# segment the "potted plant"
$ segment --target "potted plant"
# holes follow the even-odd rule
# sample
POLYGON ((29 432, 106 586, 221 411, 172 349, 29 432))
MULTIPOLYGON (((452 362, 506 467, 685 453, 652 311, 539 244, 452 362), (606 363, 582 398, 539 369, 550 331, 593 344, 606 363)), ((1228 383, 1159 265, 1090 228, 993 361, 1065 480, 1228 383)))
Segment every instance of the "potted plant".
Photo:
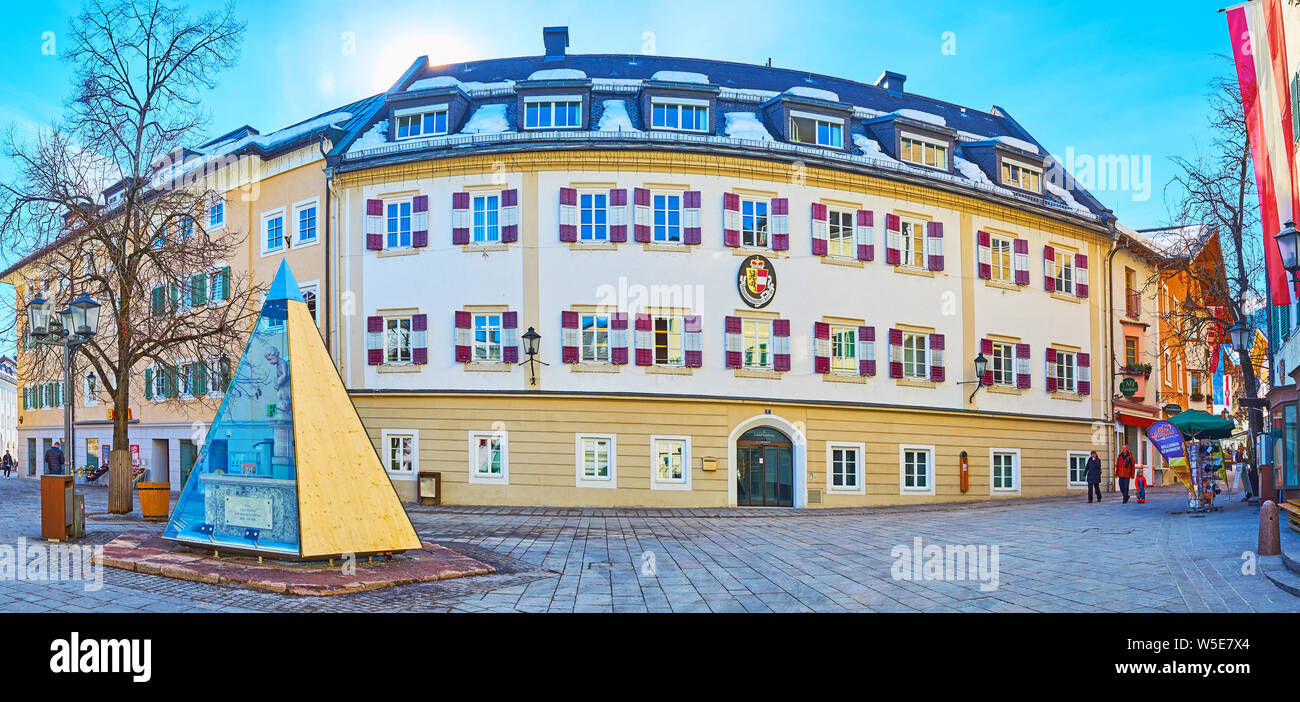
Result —
POLYGON ((1145 378, 1149 378, 1152 368, 1151 364, 1147 363, 1130 363, 1125 365, 1125 373, 1134 375, 1138 374, 1142 374, 1145 378))
POLYGON ((1198 402, 1203 401, 1205 397, 1202 393, 1197 392, 1190 394, 1190 399, 1194 402, 1198 402))

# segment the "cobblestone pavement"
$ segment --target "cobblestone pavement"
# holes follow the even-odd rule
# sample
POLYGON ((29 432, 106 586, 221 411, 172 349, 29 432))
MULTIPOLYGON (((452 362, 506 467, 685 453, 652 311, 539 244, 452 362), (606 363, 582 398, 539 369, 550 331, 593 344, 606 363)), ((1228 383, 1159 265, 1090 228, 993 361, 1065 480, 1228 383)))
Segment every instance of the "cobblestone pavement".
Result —
MULTIPOLYGON (((818 511, 708 510, 649 510, 411 507, 411 517, 422 538, 446 545, 498 567, 499 574, 332 597, 290 597, 104 568, 102 589, 87 591, 84 583, 0 580, 0 611, 481 611, 568 612, 1047 611, 1156 611, 1189 612, 1300 611, 1300 601, 1257 574, 1243 575, 1243 553, 1255 548, 1258 509, 1225 498, 1222 513, 1184 515, 1180 490, 1152 490, 1147 504, 1123 504, 1109 493, 1101 504, 1089 504, 1081 497, 942 507, 818 511), (895 547, 912 548, 919 537, 924 545, 998 545, 997 588, 985 591, 978 580, 894 579, 895 547)), ((0 480, 0 543, 15 547, 20 536, 35 542, 39 534, 39 499, 36 480, 0 480)), ((104 543, 125 530, 162 527, 133 518, 89 517, 87 542, 104 543)), ((84 488, 88 512, 104 511, 106 495, 102 488, 84 488)))

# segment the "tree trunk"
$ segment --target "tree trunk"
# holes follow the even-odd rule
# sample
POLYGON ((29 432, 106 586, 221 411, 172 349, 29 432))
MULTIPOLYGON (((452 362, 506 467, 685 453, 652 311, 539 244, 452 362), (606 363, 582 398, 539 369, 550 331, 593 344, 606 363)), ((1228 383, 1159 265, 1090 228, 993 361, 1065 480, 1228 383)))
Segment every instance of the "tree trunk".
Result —
POLYGON ((131 453, 129 449, 128 414, 125 386, 119 379, 117 392, 114 396, 114 422, 113 441, 110 449, 108 511, 114 514, 128 514, 133 510, 132 485, 133 487, 131 453))

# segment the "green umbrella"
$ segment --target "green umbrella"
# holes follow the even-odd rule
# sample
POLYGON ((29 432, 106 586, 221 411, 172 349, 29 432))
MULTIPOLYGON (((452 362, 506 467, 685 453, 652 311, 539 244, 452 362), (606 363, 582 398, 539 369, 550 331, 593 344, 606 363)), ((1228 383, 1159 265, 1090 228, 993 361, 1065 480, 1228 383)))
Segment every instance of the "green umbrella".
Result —
POLYGON ((1180 430, 1186 440, 1213 439, 1221 439, 1230 438, 1236 430, 1233 422, 1200 410, 1186 410, 1167 420, 1180 430))

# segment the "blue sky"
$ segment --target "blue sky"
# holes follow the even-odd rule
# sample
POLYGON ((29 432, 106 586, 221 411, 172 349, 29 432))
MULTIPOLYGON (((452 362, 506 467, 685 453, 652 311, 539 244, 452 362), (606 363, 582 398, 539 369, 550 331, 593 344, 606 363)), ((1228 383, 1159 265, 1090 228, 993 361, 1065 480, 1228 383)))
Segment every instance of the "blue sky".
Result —
MULTIPOLYGON (((244 2, 236 7, 249 26, 240 63, 210 95, 213 134, 247 123, 267 132, 388 87, 417 56, 428 54, 435 63, 541 53, 541 26, 569 25, 571 53, 642 52, 652 37, 654 53, 773 64, 871 82, 886 68, 908 75, 907 90, 980 109, 1001 105, 1054 154, 1150 156, 1149 196, 1144 200, 1139 188, 1093 192, 1127 224, 1139 228, 1167 223, 1162 189, 1173 173, 1168 156, 1191 153, 1206 142, 1204 98, 1210 78, 1229 69, 1215 54, 1231 51, 1219 1, 1043 3, 1014 8, 981 2, 700 2, 435 2, 244 2)), ((57 50, 79 2, 11 4, 0 28, 0 43, 9 48, 0 58, 0 124, 27 131, 59 117, 72 73, 60 58, 42 54, 43 33, 53 31, 57 50)), ((194 9, 214 7, 219 3, 193 2, 194 9)), ((0 178, 11 171, 0 162, 0 178)))

